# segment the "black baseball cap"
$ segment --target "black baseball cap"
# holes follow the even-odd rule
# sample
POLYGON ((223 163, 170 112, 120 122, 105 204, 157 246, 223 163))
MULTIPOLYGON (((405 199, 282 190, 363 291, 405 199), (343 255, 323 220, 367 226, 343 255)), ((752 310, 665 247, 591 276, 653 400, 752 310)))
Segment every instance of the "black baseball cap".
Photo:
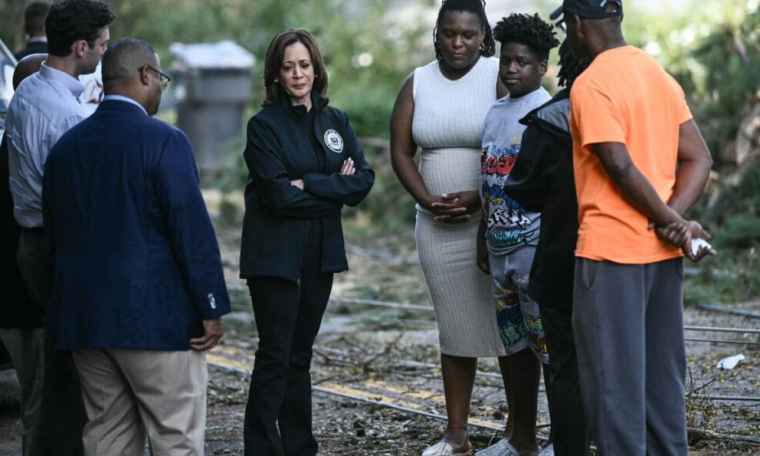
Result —
POLYGON ((562 5, 558 8, 550 15, 550 19, 559 23, 564 22, 564 16, 557 21, 563 13, 568 14, 573 14, 583 19, 603 19, 623 16, 623 9, 622 0, 564 0, 562 5), (606 11, 607 5, 611 3, 617 4, 620 8, 610 12, 606 11))

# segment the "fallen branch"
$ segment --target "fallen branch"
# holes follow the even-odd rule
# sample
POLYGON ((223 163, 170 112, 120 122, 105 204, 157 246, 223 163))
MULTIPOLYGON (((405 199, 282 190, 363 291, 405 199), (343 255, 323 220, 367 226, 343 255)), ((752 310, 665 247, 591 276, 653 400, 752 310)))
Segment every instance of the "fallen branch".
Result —
POLYGON ((712 431, 700 429, 688 428, 687 430, 690 435, 690 441, 692 441, 691 436, 696 435, 704 439, 718 441, 730 441, 741 442, 756 445, 760 445, 760 440, 751 436, 738 435, 732 434, 720 434, 712 431))
POLYGON ((749 311, 741 309, 737 309, 721 306, 709 304, 698 304, 697 306, 699 309, 712 311, 755 318, 760 318, 760 313, 756 312, 749 311))
POLYGON ((373 362, 382 357, 389 355, 391 351, 395 348, 398 342, 402 339, 405 334, 404 332, 401 332, 391 343, 387 344, 385 348, 380 352, 363 361, 360 365, 363 369, 368 369, 373 362))

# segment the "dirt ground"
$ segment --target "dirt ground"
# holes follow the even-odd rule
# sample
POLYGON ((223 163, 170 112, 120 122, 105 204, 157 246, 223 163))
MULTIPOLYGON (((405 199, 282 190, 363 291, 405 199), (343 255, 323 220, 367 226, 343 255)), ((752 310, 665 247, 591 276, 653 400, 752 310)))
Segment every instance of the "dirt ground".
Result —
MULTIPOLYGON (((375 307, 355 302, 331 302, 315 347, 312 376, 317 389, 313 395, 314 427, 322 455, 417 455, 441 436, 445 413, 437 347, 437 332, 431 311, 375 307), (439 417, 423 416, 409 411, 431 414, 439 417), (394 405, 397 409, 385 407, 378 403, 394 405)), ((689 420, 692 455, 760 454, 760 445, 743 440, 760 441, 760 402, 716 400, 723 396, 760 397, 760 345, 734 345, 688 341, 689 371, 689 420), (734 370, 720 371, 715 368, 721 358, 742 353, 747 359, 734 370)), ((243 282, 237 278, 239 228, 218 221, 217 231, 235 312, 226 318, 227 333, 221 347, 209 353, 210 377, 206 439, 206 455, 242 455, 242 426, 249 378, 246 372, 251 369, 257 341, 250 305, 243 282)), ((333 296, 429 306, 424 281, 416 261, 412 233, 367 239, 348 229, 350 273, 337 275, 333 296)), ((476 449, 484 448, 501 434, 495 430, 504 425, 507 409, 495 359, 480 360, 471 414, 471 439, 476 449)), ((18 391, 12 371, 0 372, 0 456, 20 454, 20 426, 17 407, 18 391)), ((687 308, 685 313, 686 325, 743 328, 759 328, 760 320, 687 308)), ((759 336, 687 331, 686 338, 723 339, 758 342, 759 336)), ((548 417, 545 396, 541 392, 539 410, 539 437, 547 436, 548 417)), ((738 307, 760 313, 760 303, 747 303, 738 307)))

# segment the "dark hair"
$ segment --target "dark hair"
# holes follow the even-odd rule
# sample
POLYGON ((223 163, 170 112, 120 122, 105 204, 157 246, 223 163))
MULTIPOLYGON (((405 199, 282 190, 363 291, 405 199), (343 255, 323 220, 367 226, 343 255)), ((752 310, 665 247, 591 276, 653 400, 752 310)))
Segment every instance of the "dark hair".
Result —
POLYGON ((87 41, 90 48, 94 48, 94 43, 97 39, 102 29, 113 23, 115 17, 106 3, 95 0, 63 0, 65 1, 51 5, 45 24, 48 40, 48 54, 64 58, 72 53, 71 45, 77 41, 82 40, 87 41))
POLYGON ((41 53, 37 53, 26 56, 19 61, 13 73, 12 84, 15 91, 21 82, 29 76, 39 71, 41 64, 47 59, 47 54, 41 53))
POLYGON ((265 55, 264 78, 265 96, 261 106, 267 106, 277 102, 281 91, 279 83, 274 80, 278 78, 284 57, 285 49, 289 46, 299 42, 303 44, 310 53, 315 77, 312 87, 312 91, 326 97, 328 86, 328 76, 322 55, 315 39, 308 31, 301 29, 288 29, 277 34, 270 43, 265 55))
POLYGON ((433 33, 433 40, 436 57, 440 61, 443 57, 440 47, 440 43, 439 28, 444 14, 451 12, 469 12, 475 14, 479 17, 481 24, 485 29, 485 37, 482 45, 480 51, 481 56, 489 57, 495 55, 495 43, 492 30, 485 13, 485 0, 443 0, 438 15, 433 33))
POLYGON ((102 59, 102 79, 105 86, 110 85, 111 81, 118 80, 125 80, 137 75, 139 69, 144 65, 151 64, 151 59, 155 58, 156 52, 152 46, 141 40, 133 38, 122 38, 109 45, 102 59))
POLYGON ((560 69, 558 73, 559 82, 559 86, 569 88, 571 88, 575 80, 588 66, 591 61, 587 58, 581 59, 579 60, 574 53, 567 39, 561 44, 559 51, 559 61, 560 69))
POLYGON ((29 4, 25 10, 24 15, 24 28, 26 33, 31 36, 37 33, 45 31, 45 21, 51 6, 50 2, 42 1, 36 1, 29 4))
POLYGON ((506 43, 518 43, 529 47, 540 60, 547 60, 549 55, 549 51, 560 44, 555 36, 556 34, 552 25, 543 21, 537 13, 533 15, 514 13, 498 22, 494 29, 495 39, 503 45, 506 43))

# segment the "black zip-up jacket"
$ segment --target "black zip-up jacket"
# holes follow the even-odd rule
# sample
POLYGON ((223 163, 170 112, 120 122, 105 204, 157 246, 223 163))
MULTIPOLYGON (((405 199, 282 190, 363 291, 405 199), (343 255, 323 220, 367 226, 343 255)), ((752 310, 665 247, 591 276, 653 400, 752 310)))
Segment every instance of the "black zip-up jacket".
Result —
POLYGON ((557 302, 566 304, 572 302, 574 273, 574 253, 577 241, 578 223, 578 207, 573 174, 573 147, 569 124, 570 103, 569 90, 565 89, 545 104, 531 112, 519 121, 527 126, 523 136, 520 155, 505 185, 505 192, 528 211, 541 213, 541 227, 538 246, 530 274, 529 295, 542 305, 557 302))
POLYGON ((310 223, 321 222, 323 226, 321 272, 341 272, 348 269, 341 222, 342 205, 356 206, 367 196, 374 182, 374 173, 364 157, 362 149, 345 113, 328 105, 328 99, 312 93, 312 108, 315 112, 313 131, 309 131, 308 114, 304 106, 292 106, 289 97, 280 95, 278 103, 264 107, 249 121, 247 129, 247 143, 244 156, 249 172, 245 193, 246 210, 244 219, 240 261, 240 278, 260 276, 281 277, 295 282, 299 281, 303 253, 308 240, 310 223), (346 158, 352 158, 355 164, 356 173, 350 176, 338 175, 346 158), (305 191, 291 185, 290 181, 303 178, 305 191), (323 153, 324 163, 320 168, 317 153, 323 153), (322 150, 316 150, 311 146, 315 138, 322 150))

